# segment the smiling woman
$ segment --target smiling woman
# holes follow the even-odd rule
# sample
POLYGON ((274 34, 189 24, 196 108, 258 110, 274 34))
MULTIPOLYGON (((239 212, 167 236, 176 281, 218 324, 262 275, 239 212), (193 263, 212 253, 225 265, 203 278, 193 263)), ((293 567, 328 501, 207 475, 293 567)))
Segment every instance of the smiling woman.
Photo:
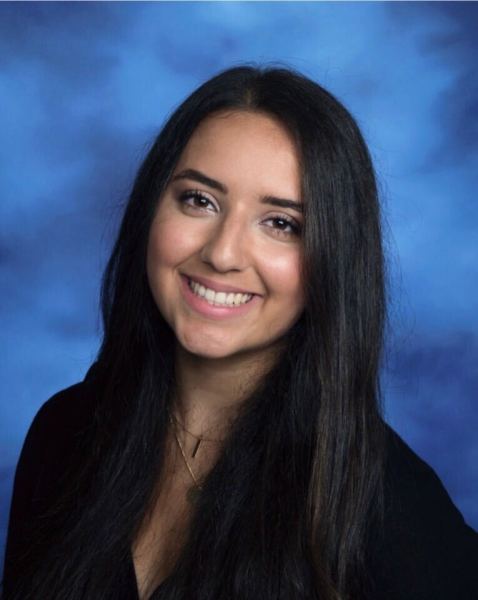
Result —
MULTIPOLYGON (((266 356, 274 352, 278 342, 298 319, 304 308, 304 297, 300 273, 301 243, 298 201, 285 201, 278 198, 301 198, 299 155, 287 130, 276 120, 260 112, 238 111, 208 117, 196 129, 180 158, 170 183, 163 192, 150 231, 147 258, 148 281, 155 301, 162 315, 174 331, 180 348, 195 355, 234 360, 239 353, 241 365, 244 361, 267 364, 266 356), (191 189, 192 184, 202 186, 191 189)), ((242 377, 241 368, 237 369, 237 379, 242 377)), ((230 385, 235 384, 229 371, 230 385)))
POLYGON ((31 424, 17 468, 6 550, 4 600, 156 599, 246 600, 463 600, 477 597, 478 542, 476 533, 466 525, 433 471, 385 424, 380 413, 379 373, 386 309, 380 211, 372 163, 360 132, 349 112, 321 86, 290 69, 242 67, 231 68, 210 79, 185 100, 164 126, 137 175, 103 282, 102 297, 104 336, 98 356, 82 382, 62 391, 45 403, 31 424))

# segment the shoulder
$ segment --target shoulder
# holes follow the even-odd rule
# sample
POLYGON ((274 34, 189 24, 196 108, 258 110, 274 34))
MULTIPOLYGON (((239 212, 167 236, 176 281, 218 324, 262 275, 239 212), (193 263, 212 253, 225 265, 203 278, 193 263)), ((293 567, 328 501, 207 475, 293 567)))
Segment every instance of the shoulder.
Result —
POLYGON ((27 432, 16 468, 11 509, 12 517, 19 510, 25 514, 34 508, 34 504, 39 504, 50 488, 55 486, 79 452, 86 433, 92 427, 97 401, 97 393, 91 368, 84 380, 56 393, 42 405, 36 414, 27 432))
POLYGON ((478 534, 466 524, 434 470, 413 451, 392 428, 387 427, 387 454, 384 485, 385 499, 383 523, 375 532, 372 554, 373 576, 382 595, 390 599, 425 600, 455 599, 462 600, 478 597, 478 578, 476 567, 478 563, 478 534))
POLYGON ((57 424, 65 424, 77 422, 78 424, 83 424, 84 420, 89 418, 96 402, 97 398, 96 374, 96 366, 95 364, 90 367, 83 380, 57 392, 46 401, 41 406, 34 418, 31 427, 36 428, 43 426, 53 427, 57 424))
POLYGON ((84 445, 87 438, 87 433, 93 424, 98 395, 94 374, 94 366, 88 372, 84 380, 56 393, 39 408, 27 432, 16 468, 10 509, 5 558, 5 579, 10 575, 15 557, 21 554, 28 545, 29 535, 29 528, 36 518, 56 500, 63 481, 81 462, 81 457, 85 451, 84 445))
POLYGON ((415 522, 417 531, 424 531, 433 525, 433 532, 437 533, 437 522, 453 524, 458 527, 466 525, 463 517, 452 501, 442 482, 432 467, 419 457, 393 429, 387 426, 387 455, 385 475, 386 513, 392 521, 398 520, 397 527, 400 523, 400 517, 406 517, 408 523, 415 522))
POLYGON ((94 416, 97 399, 97 391, 95 387, 91 368, 84 380, 60 391, 55 394, 42 405, 36 414, 29 428, 23 445, 17 470, 30 466, 40 467, 39 461, 44 460, 52 453, 68 452, 83 433, 91 426, 94 416))

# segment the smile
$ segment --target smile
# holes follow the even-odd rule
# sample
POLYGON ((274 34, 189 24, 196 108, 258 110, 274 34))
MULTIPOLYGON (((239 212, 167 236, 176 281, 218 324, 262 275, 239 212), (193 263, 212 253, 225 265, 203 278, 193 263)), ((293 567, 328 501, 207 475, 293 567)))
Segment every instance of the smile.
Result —
POLYGON ((195 295, 204 299, 212 306, 224 306, 231 307, 240 306, 249 302, 253 296, 252 294, 248 294, 229 292, 218 292, 202 285, 189 278, 188 279, 188 286, 195 295))

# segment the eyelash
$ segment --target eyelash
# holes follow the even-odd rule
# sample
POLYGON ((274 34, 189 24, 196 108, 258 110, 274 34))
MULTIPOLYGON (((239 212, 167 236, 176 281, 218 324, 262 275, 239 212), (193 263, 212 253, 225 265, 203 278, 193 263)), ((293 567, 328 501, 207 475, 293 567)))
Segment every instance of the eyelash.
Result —
MULTIPOLYGON (((274 217, 270 217, 266 220, 281 221, 287 224, 292 230, 288 232, 281 229, 274 228, 279 234, 286 237, 293 236, 299 236, 301 232, 301 225, 299 224, 293 219, 284 215, 274 217)), ((191 197, 195 200, 203 200, 213 204, 208 197, 198 190, 191 190, 182 193, 179 198, 180 203, 199 210, 203 209, 205 207, 199 207, 186 203, 191 197)))

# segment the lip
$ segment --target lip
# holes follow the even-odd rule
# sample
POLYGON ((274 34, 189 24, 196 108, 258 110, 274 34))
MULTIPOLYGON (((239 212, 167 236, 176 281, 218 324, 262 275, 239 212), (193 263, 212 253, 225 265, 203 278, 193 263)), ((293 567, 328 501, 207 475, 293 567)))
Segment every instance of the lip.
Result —
POLYGON ((232 285, 221 284, 204 277, 195 276, 191 276, 187 274, 183 274, 188 278, 201 284, 205 287, 212 289, 216 292, 239 293, 255 295, 260 295, 245 289, 231 286, 232 285))
POLYGON ((208 303, 206 299, 198 296, 190 289, 187 276, 181 274, 181 288, 183 297, 189 308, 200 315, 209 319, 216 320, 223 320, 238 317, 242 317, 254 309, 261 297, 255 294, 247 303, 235 307, 221 306, 215 306, 208 303))

